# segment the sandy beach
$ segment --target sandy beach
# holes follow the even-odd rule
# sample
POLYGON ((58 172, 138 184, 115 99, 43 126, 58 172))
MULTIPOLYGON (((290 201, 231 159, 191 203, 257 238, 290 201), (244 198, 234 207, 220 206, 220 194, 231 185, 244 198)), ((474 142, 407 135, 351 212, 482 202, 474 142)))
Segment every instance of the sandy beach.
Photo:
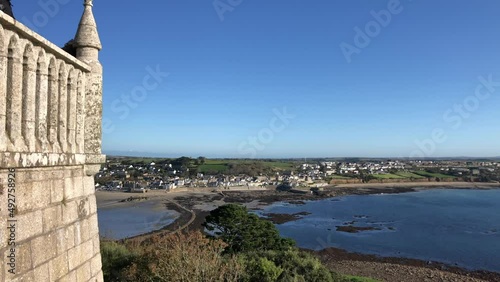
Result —
MULTIPOLYGON (((154 233, 167 234, 181 230, 198 230, 203 229, 201 225, 210 211, 221 205, 228 203, 238 203, 246 205, 250 209, 258 209, 274 202, 283 201, 297 203, 302 201, 315 200, 338 196, 355 195, 403 193, 428 189, 445 189, 449 188, 460 189, 492 189, 500 187, 498 183, 439 182, 438 182, 429 183, 407 183, 345 184, 326 188, 317 195, 306 193, 295 193, 275 191, 274 186, 267 189, 252 190, 234 188, 230 189, 216 190, 209 188, 186 189, 168 193, 160 190, 152 190, 145 193, 133 193, 100 191, 96 192, 98 208, 108 208, 133 206, 135 201, 153 201, 156 208, 161 207, 179 212, 181 216, 172 224, 154 233)), ((368 276, 385 281, 500 281, 500 274, 486 271, 470 271, 459 268, 437 263, 431 263, 417 260, 396 258, 389 258, 353 253, 333 248, 329 248, 315 253, 321 260, 335 270, 345 274, 361 275, 368 276)), ((133 240, 143 240, 148 238, 149 234, 136 236, 133 240)), ((282 220, 278 215, 274 215, 276 220, 282 220)))
MULTIPOLYGON (((212 195, 220 195, 220 193, 226 193, 230 196, 238 195, 246 199, 253 199, 253 201, 262 201, 268 203, 276 201, 286 200, 290 198, 295 199, 299 198, 312 199, 317 199, 317 196, 303 195, 276 192, 274 187, 262 188, 258 189, 252 188, 230 187, 230 189, 198 188, 187 188, 175 190, 171 192, 167 192, 163 190, 150 190, 146 193, 132 193, 113 191, 96 191, 96 196, 98 207, 105 207, 111 205, 121 204, 126 205, 131 203, 124 202, 120 203, 119 201, 132 197, 146 197, 150 200, 156 200, 168 199, 173 200, 177 198, 193 197, 196 198, 212 195)), ((398 193, 416 191, 426 189, 454 188, 471 189, 483 189, 500 188, 500 183, 459 182, 406 182, 404 183, 375 183, 353 184, 342 184, 325 187, 325 193, 319 197, 326 197, 351 194, 356 195, 363 194, 386 193, 398 193)))

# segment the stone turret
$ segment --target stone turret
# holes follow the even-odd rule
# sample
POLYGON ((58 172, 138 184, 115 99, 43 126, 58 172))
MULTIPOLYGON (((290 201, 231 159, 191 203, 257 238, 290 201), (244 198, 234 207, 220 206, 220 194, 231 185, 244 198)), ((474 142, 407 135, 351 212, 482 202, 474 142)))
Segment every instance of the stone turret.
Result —
POLYGON ((102 48, 99 36, 97 31, 97 27, 92 10, 93 4, 93 0, 85 0, 84 5, 85 8, 74 40, 75 47, 78 49, 77 54, 77 58, 83 61, 94 60, 98 60, 98 53, 102 48))
POLYGON ((0 258, 0 282, 21 281, 60 281, 103 282, 94 177, 106 157, 101 154, 102 70, 98 57, 101 46, 92 12, 92 1, 85 0, 84 11, 76 36, 75 52, 76 58, 3 12, 0 12, 0 258), (10 208, 5 205, 13 199, 10 208))
MULTIPOLYGON (((104 157, 101 153, 102 133, 102 66, 99 61, 98 55, 102 47, 92 9, 93 5, 93 0, 84 0, 84 10, 74 41, 74 45, 76 49, 76 58, 88 64, 91 68, 91 74, 87 80, 86 104, 85 111, 86 116, 85 131, 85 152, 87 156, 87 164, 92 163, 99 164, 104 162, 104 157)), ((88 172, 89 175, 97 172, 98 166, 96 166, 88 172)))

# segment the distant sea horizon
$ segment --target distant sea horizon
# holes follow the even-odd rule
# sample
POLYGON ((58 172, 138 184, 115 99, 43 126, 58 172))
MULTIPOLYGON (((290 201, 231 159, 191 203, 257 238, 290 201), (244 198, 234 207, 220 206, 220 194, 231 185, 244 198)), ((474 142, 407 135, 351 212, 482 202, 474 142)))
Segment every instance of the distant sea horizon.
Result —
MULTIPOLYGON (((194 158, 200 157, 201 156, 212 159, 253 159, 257 160, 262 159, 277 159, 299 160, 332 159, 332 160, 336 159, 340 160, 353 159, 368 160, 366 159, 379 160, 387 159, 408 160, 410 159, 406 157, 386 156, 260 156, 257 158, 250 158, 239 155, 215 155, 199 153, 163 153, 151 152, 131 151, 109 150, 103 150, 103 154, 111 157, 115 157, 160 158, 179 158, 184 156, 194 158)), ((500 156, 448 156, 450 157, 436 156, 438 157, 414 158, 410 160, 491 160, 500 161, 500 156)))

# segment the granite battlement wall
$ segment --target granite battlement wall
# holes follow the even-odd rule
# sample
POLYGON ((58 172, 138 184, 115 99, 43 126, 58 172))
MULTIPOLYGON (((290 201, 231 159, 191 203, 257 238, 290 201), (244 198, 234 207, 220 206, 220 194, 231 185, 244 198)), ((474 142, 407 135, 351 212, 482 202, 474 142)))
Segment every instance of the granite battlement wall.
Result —
POLYGON ((102 68, 97 57, 100 45, 92 12, 92 0, 85 0, 85 9, 75 37, 76 58, 69 54, 9 16, 0 11, 0 257, 0 282, 13 281, 103 281, 102 277, 96 202, 93 176, 105 160, 105 156, 101 154, 102 68))

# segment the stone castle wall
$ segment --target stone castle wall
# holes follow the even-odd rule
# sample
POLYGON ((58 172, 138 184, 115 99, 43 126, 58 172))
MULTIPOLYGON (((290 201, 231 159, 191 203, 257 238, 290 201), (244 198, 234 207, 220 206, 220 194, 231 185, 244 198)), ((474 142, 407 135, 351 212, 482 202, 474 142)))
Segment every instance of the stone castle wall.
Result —
POLYGON ((102 281, 97 214, 93 175, 98 171, 105 158, 101 153, 102 79, 102 69, 96 56, 100 46, 91 9, 92 1, 86 0, 84 14, 77 33, 77 58, 72 56, 4 13, 0 12, 0 256, 0 282, 13 281, 102 281), (85 35, 93 32, 97 40, 86 41, 85 35), (91 42, 97 42, 99 46, 93 46, 91 42))
MULTIPOLYGON (((15 170, 16 189, 14 193, 17 206, 13 219, 15 220, 15 266, 8 265, 11 247, 5 239, 10 237, 7 221, 10 212, 2 207, 2 227, 0 231, 0 252, 2 259, 0 281, 31 281, 35 282, 48 281, 102 281, 101 262, 99 247, 99 236, 97 224, 97 210, 92 176, 87 176, 84 172, 83 166, 56 166, 36 169, 29 168, 25 169, 19 168, 15 170), (8 269, 15 269, 15 274, 11 273, 8 269)), ((5 187, 1 202, 6 208, 8 195, 5 187)), ((8 171, 0 170, 2 177, 2 183, 7 183, 8 171)))

